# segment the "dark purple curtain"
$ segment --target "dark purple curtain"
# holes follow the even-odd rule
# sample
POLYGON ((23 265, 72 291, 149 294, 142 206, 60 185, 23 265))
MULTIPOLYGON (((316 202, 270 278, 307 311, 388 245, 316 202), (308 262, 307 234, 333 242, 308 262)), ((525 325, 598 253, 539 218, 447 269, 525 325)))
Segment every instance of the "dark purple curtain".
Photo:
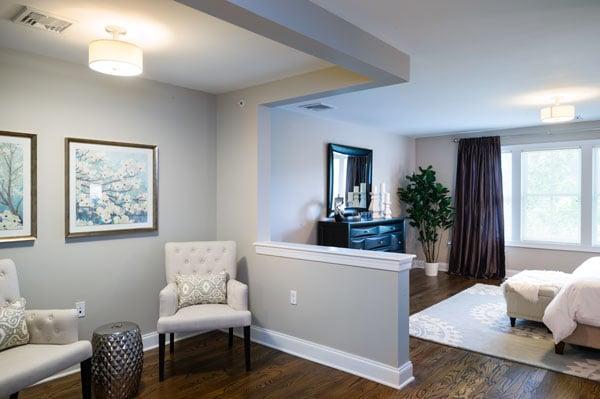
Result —
POLYGON ((360 183, 367 183, 367 175, 368 170, 367 166, 368 162, 368 157, 364 156, 349 156, 347 160, 346 188, 346 193, 353 191, 354 186, 360 186, 360 183))
POLYGON ((461 139, 458 146, 458 154, 455 196, 456 217, 453 232, 449 266, 450 273, 471 278, 496 279, 505 277, 505 251, 500 138, 496 137, 485 137, 483 138, 461 139))

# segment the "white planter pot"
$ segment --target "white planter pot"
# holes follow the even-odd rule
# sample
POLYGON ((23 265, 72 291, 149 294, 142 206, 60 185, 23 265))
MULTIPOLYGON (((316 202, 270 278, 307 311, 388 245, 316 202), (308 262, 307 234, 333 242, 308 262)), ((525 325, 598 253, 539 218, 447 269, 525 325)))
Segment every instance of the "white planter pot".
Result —
POLYGON ((425 266, 425 275, 428 276, 434 277, 437 276, 439 267, 439 262, 433 263, 427 263, 426 261, 425 266))

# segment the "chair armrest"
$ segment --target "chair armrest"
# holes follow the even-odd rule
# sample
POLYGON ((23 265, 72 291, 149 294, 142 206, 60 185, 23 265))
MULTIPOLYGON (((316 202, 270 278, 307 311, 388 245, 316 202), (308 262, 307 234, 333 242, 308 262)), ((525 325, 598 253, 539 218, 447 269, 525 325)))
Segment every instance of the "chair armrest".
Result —
POLYGON ((173 315, 177 312, 178 306, 178 301, 177 288, 175 283, 170 283, 164 288, 160 291, 159 296, 159 317, 164 317, 173 315))
POLYGON ((30 338, 30 344, 70 344, 78 341, 78 328, 77 313, 75 309, 68 309, 64 310, 26 310, 26 322, 30 338))
POLYGON ((227 304, 231 307, 236 310, 244 311, 248 310, 248 286, 234 279, 230 279, 227 283, 227 304))

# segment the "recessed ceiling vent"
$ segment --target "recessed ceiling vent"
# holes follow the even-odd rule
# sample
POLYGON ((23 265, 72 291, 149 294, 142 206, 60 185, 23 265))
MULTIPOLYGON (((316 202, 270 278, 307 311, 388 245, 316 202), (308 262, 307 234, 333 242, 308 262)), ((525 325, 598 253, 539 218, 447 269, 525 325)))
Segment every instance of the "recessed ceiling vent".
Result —
POLYGON ((318 112, 327 110, 334 109, 334 107, 326 104, 320 103, 312 103, 308 104, 301 105, 298 107, 303 108, 309 110, 318 112))
POLYGON ((21 10, 12 18, 12 21, 20 25, 24 25, 46 31, 58 33, 62 33, 71 26, 73 22, 61 17, 54 16, 47 12, 32 8, 24 5, 21 10))

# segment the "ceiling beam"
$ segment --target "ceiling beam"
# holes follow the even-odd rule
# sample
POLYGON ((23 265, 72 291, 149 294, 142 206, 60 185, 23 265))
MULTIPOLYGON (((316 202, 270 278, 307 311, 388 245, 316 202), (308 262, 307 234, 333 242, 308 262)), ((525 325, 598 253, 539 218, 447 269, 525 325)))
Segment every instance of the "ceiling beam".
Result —
POLYGON ((178 2, 305 53, 327 61, 367 77, 373 82, 372 86, 382 86, 406 82, 410 79, 410 57, 406 54, 330 12, 307 0, 177 0, 178 2))

